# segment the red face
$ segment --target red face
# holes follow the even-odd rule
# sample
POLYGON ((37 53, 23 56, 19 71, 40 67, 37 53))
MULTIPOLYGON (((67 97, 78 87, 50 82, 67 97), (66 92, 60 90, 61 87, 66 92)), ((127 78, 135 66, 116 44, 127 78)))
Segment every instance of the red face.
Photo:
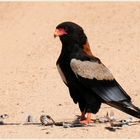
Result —
POLYGON ((60 29, 56 29, 54 33, 54 37, 61 36, 66 35, 64 34, 69 34, 62 28, 58 28, 60 29))

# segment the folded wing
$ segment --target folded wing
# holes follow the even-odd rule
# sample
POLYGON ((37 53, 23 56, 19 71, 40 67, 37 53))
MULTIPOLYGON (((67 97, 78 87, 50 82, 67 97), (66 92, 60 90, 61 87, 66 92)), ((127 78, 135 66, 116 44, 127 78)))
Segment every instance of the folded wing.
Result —
POLYGON ((70 65, 72 70, 80 81, 80 82, 84 84, 84 86, 88 86, 88 87, 92 88, 93 91, 105 101, 107 102, 114 101, 120 101, 128 99, 130 100, 130 98, 117 82, 114 78, 110 71, 109 72, 108 68, 103 65, 103 64, 96 61, 83 61, 75 59, 72 59, 70 65))
POLYGON ((78 80, 85 86, 89 88, 93 91, 93 94, 95 94, 99 96, 103 101, 103 102, 107 103, 107 104, 127 113, 136 117, 140 118, 140 112, 139 108, 135 107, 131 102, 131 98, 130 97, 123 89, 115 79, 111 73, 105 65, 99 61, 89 60, 82 61, 77 59, 72 59, 70 63, 71 68, 78 80))

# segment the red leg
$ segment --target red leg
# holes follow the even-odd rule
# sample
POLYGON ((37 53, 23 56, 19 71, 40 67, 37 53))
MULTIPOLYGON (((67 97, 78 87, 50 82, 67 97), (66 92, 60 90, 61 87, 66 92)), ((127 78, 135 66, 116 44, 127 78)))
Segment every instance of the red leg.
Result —
POLYGON ((87 124, 95 122, 91 119, 92 113, 87 113, 87 118, 84 119, 79 122, 82 124, 87 124))
POLYGON ((81 121, 86 119, 85 115, 85 111, 83 111, 81 115, 80 120, 81 121))

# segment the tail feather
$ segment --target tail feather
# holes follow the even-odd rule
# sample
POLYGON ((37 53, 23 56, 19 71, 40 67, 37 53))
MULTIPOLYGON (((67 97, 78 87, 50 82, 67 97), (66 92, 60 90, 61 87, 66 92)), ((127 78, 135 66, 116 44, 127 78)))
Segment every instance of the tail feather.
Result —
POLYGON ((139 112, 140 112, 140 108, 136 107, 135 105, 131 104, 134 109, 139 112))
POLYGON ((137 107, 130 102, 125 101, 121 102, 115 102, 111 101, 113 102, 108 102, 107 104, 120 110, 128 114, 140 119, 140 108, 137 107))

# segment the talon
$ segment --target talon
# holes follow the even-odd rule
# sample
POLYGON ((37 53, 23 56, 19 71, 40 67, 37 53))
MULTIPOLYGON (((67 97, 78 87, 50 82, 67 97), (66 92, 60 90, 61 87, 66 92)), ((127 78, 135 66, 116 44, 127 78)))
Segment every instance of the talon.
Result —
POLYGON ((85 125, 92 123, 95 123, 93 122, 95 121, 86 119, 79 122, 82 124, 86 124, 85 125))
POLYGON ((91 123, 95 123, 94 122, 91 118, 91 113, 87 113, 87 117, 86 119, 85 114, 82 113, 80 121, 81 124, 86 124, 86 125, 91 123))

